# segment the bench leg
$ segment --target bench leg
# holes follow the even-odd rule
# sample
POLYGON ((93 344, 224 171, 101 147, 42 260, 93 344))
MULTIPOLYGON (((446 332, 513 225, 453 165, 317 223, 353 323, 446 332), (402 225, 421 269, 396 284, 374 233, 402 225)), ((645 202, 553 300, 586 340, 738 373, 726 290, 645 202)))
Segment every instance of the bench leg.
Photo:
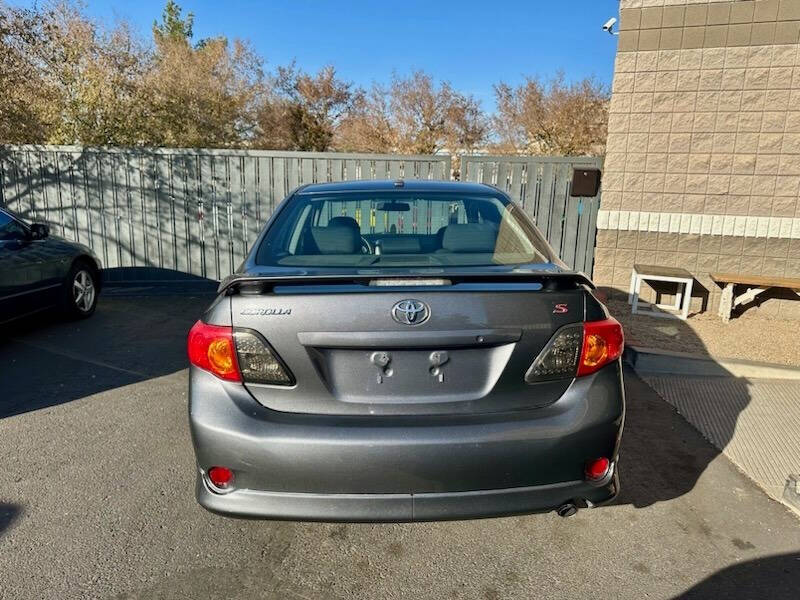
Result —
POLYGON ((682 319, 685 320, 688 318, 692 294, 693 280, 683 285, 682 314, 682 319))
POLYGON ((723 290, 720 300, 719 311, 719 315, 722 319, 723 323, 727 323, 729 322, 733 305, 734 295, 734 283, 728 283, 723 290))
POLYGON ((636 280, 637 274, 635 270, 632 270, 629 288, 628 299, 628 304, 633 304, 633 297, 635 289, 636 280))
POLYGON ((632 299, 631 310, 632 314, 636 314, 638 312, 639 298, 642 281, 638 274, 636 274, 633 287, 632 294, 632 299))

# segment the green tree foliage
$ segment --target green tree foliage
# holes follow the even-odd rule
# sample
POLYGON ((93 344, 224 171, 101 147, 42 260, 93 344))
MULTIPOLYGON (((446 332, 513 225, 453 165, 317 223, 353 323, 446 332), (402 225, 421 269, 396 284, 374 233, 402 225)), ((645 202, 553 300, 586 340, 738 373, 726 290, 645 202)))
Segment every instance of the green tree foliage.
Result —
POLYGON ((182 15, 182 10, 180 6, 172 0, 168 0, 163 11, 161 24, 154 20, 153 29, 153 37, 158 42, 167 40, 175 42, 183 42, 188 44, 193 36, 193 31, 194 15, 190 11, 184 18, 182 15))

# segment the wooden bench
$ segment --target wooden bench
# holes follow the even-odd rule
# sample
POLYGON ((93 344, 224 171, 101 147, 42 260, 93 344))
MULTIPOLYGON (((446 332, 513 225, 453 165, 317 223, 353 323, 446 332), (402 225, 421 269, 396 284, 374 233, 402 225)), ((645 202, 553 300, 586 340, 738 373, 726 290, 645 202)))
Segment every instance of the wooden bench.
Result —
POLYGON ((640 312, 654 316, 678 318, 684 320, 688 317, 694 280, 694 276, 689 272, 680 268, 649 265, 634 264, 630 284, 628 302, 632 307, 632 313, 635 314, 640 312), (656 281, 676 283, 678 287, 676 294, 676 300, 674 305, 667 305, 659 303, 660 293, 657 294, 655 306, 644 311, 640 308, 651 305, 640 303, 639 298, 642 281, 656 281))
POLYGON ((723 289, 719 307, 719 315, 725 323, 729 322, 732 310, 736 307, 752 302, 759 295, 771 288, 780 288, 792 290, 800 297, 800 278, 777 277, 754 275, 723 273, 711 273, 709 277, 723 289), (746 291, 736 295, 737 286, 747 287, 746 291))

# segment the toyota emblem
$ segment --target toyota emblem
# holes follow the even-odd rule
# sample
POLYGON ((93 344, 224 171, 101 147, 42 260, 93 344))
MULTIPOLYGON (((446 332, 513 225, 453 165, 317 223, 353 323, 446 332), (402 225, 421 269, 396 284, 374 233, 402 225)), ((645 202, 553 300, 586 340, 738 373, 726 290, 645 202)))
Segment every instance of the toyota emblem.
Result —
POLYGON ((418 300, 406 299, 395 304, 392 309, 391 313, 394 320, 401 324, 414 326, 422 324, 429 318, 430 314, 429 308, 425 303, 418 300))

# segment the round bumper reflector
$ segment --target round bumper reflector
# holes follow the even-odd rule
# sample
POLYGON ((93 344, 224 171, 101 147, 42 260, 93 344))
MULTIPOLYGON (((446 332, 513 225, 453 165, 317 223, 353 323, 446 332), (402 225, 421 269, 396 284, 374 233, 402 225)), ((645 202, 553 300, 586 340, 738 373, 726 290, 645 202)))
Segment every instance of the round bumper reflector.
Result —
POLYGON ((598 481, 607 476, 611 464, 609 458, 602 457, 587 461, 585 468, 585 478, 590 481, 598 481))
POLYGON ((216 487, 223 490, 228 489, 233 485, 234 475, 232 471, 226 467, 214 466, 207 471, 209 481, 216 487))

